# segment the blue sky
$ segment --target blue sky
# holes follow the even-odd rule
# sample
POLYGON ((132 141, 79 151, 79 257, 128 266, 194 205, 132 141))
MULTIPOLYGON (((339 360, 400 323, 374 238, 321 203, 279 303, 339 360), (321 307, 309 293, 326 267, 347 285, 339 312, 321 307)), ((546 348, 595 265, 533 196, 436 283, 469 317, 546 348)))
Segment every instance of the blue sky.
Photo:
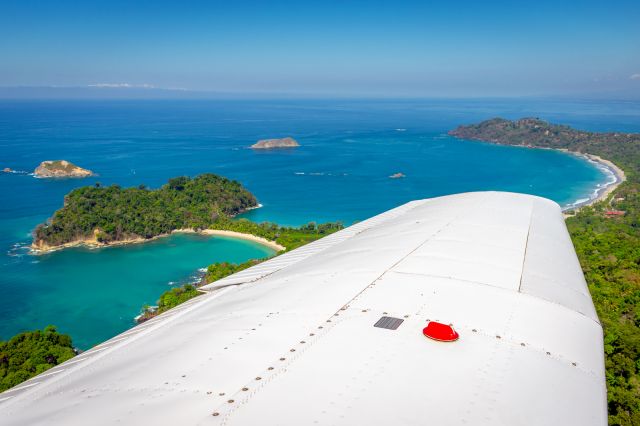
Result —
POLYGON ((276 1, 186 1, 182 2, 144 1, 0 1, 0 86, 63 86, 124 85, 234 93, 378 96, 446 96, 601 95, 610 97, 640 95, 640 1, 501 1, 338 1, 292 2, 276 1))

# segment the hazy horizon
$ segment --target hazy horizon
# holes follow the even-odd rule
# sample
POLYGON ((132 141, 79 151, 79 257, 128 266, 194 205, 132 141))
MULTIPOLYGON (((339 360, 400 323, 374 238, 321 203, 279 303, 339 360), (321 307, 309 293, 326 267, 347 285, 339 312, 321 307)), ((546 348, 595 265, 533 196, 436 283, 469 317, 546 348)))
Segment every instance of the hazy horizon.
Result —
POLYGON ((186 90, 168 89, 152 87, 104 87, 82 86, 0 86, 0 100, 6 101, 17 100, 173 100, 285 100, 360 100, 400 101, 495 100, 511 100, 520 99, 524 100, 593 101, 633 102, 640 101, 640 94, 625 92, 523 95, 518 94, 508 95, 427 95, 395 94, 322 92, 261 92, 186 90))
POLYGON ((507 2, 478 3, 468 0, 451 5, 409 1, 383 2, 324 2, 320 4, 281 1, 193 2, 186 6, 160 1, 131 3, 118 1, 109 3, 60 1, 52 4, 30 0, 0 5, 0 97, 47 97, 52 92, 83 90, 85 96, 158 97, 220 96, 245 96, 426 98, 503 97, 526 96, 640 99, 640 3, 625 0, 609 4, 588 0, 573 6, 545 0, 530 5, 507 2))

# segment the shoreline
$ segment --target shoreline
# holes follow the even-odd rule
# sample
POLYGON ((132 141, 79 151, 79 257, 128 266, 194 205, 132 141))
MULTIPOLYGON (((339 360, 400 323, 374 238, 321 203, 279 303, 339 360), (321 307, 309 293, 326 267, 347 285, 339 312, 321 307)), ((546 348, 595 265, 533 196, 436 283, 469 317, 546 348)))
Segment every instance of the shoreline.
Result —
POLYGON ((285 250, 287 249, 274 241, 261 237, 252 234, 242 233, 234 231, 210 229, 205 229, 197 231, 192 229, 179 229, 171 232, 174 233, 197 233, 201 235, 220 236, 229 237, 251 241, 258 243, 273 249, 277 252, 285 250))
POLYGON ((68 248, 85 246, 91 249, 114 247, 127 245, 140 244, 171 236, 171 235, 181 233, 187 233, 211 236, 223 236, 250 241, 255 242, 268 247, 278 252, 285 250, 286 248, 273 241, 253 235, 232 231, 209 229, 198 230, 186 228, 187 229, 178 229, 174 230, 169 233, 156 236, 147 239, 141 238, 128 239, 109 243, 101 243, 94 239, 85 239, 71 242, 51 247, 39 248, 32 243, 30 246, 30 254, 35 255, 41 255, 68 248))
POLYGON ((563 214, 565 218, 572 216, 566 213, 571 210, 576 213, 582 208, 604 200, 622 183, 626 180, 626 176, 623 170, 611 161, 593 154, 571 151, 565 148, 557 148, 541 147, 529 145, 513 145, 490 142, 480 140, 481 142, 492 143, 498 145, 519 147, 531 149, 538 149, 556 151, 575 156, 583 159, 593 164, 601 170, 610 175, 614 179, 603 184, 598 184, 588 199, 580 199, 570 204, 561 207, 563 214))
POLYGON ((599 184, 591 195, 588 200, 579 200, 562 208, 563 212, 572 211, 577 212, 582 208, 604 200, 622 183, 626 180, 626 176, 623 170, 621 169, 611 161, 596 155, 569 151, 565 149, 556 149, 560 151, 582 158, 595 165, 601 170, 610 175, 613 179, 601 185, 599 184))
MULTIPOLYGON (((95 237, 70 242, 55 246, 48 246, 44 248, 35 246, 33 242, 29 245, 30 250, 29 254, 36 255, 41 255, 68 248, 85 246, 90 249, 94 249, 146 243, 161 238, 168 237, 175 233, 196 233, 202 235, 214 235, 225 236, 252 241, 266 246, 278 252, 286 250, 286 248, 273 241, 250 234, 246 234, 234 231, 229 231, 210 229, 197 230, 189 228, 177 229, 165 234, 158 235, 147 239, 140 237, 116 241, 109 243, 99 243, 95 237)), ((255 206, 247 208, 240 214, 263 207, 263 204, 259 203, 255 206)))
POLYGON ((626 176, 623 170, 610 160, 601 157, 593 154, 571 151, 565 148, 553 148, 522 144, 514 145, 495 142, 479 139, 473 139, 481 142, 504 146, 508 146, 532 149, 552 150, 575 156, 583 159, 593 164, 598 168, 611 176, 614 179, 603 184, 598 184, 588 199, 579 199, 572 203, 560 207, 565 218, 573 216, 568 211, 576 213, 583 208, 604 200, 622 183, 626 180, 626 176))

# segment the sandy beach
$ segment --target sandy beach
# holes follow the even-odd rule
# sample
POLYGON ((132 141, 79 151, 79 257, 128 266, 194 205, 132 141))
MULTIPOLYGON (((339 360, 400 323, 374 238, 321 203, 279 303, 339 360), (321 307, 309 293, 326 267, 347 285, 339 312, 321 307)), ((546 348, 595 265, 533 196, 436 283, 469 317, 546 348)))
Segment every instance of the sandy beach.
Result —
POLYGON ((282 251, 286 249, 286 248, 273 241, 260 237, 251 234, 247 234, 233 231, 206 229, 198 231, 191 229, 182 229, 174 231, 175 233, 182 232, 195 233, 195 232, 206 235, 213 235, 230 237, 234 238, 243 239, 255 242, 269 247, 277 251, 282 251))
POLYGON ((177 229, 168 234, 159 235, 148 239, 142 238, 129 239, 107 243, 98 242, 96 238, 89 238, 71 242, 56 246, 37 246, 32 244, 31 249, 31 254, 44 254, 59 250, 66 248, 84 246, 91 248, 95 248, 112 247, 125 245, 146 243, 161 238, 166 237, 174 233, 197 233, 203 235, 208 235, 215 236, 215 235, 241 239, 252 241, 266 246, 278 252, 287 249, 277 243, 258 236, 231 231, 208 229, 201 230, 189 229, 177 229))
POLYGON ((611 176, 611 179, 606 183, 596 188, 592 196, 587 200, 577 202, 562 209, 565 211, 571 210, 573 211, 577 211, 581 208, 606 199, 626 178, 624 171, 609 160, 590 154, 577 153, 562 149, 561 151, 584 158, 588 161, 593 163, 611 176))

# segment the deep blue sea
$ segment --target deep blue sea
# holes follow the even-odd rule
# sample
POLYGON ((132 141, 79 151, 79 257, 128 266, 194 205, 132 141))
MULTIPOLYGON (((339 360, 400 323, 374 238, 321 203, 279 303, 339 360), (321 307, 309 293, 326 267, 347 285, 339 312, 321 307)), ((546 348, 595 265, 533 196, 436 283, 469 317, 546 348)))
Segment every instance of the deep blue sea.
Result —
POLYGON ((196 270, 216 261, 239 261, 273 254, 269 249, 254 243, 226 238, 177 235, 141 245, 94 250, 75 248, 40 256, 29 255, 30 231, 63 205, 63 196, 75 187, 97 183, 159 187, 171 177, 211 172, 241 181, 264 206, 245 215, 256 221, 268 220, 288 225, 339 220, 349 224, 413 199, 477 190, 502 190, 530 193, 548 197, 565 206, 588 196, 608 177, 591 164, 576 157, 552 151, 497 146, 453 139, 445 133, 458 125, 500 116, 510 118, 534 116, 593 131, 640 131, 640 102, 534 100, 530 99, 484 100, 381 101, 363 100, 244 100, 210 101, 199 100, 109 101, 0 101, 0 167, 30 172, 43 160, 66 159, 98 173, 98 177, 81 180, 46 180, 23 174, 0 174, 0 340, 18 332, 54 324, 63 332, 70 334, 78 347, 87 348, 130 327, 142 304, 154 304, 159 294, 174 285, 194 280, 196 270), (301 148, 258 152, 247 148, 258 139, 288 136, 298 139, 301 148), (406 179, 388 179, 395 172, 406 174, 406 179))

